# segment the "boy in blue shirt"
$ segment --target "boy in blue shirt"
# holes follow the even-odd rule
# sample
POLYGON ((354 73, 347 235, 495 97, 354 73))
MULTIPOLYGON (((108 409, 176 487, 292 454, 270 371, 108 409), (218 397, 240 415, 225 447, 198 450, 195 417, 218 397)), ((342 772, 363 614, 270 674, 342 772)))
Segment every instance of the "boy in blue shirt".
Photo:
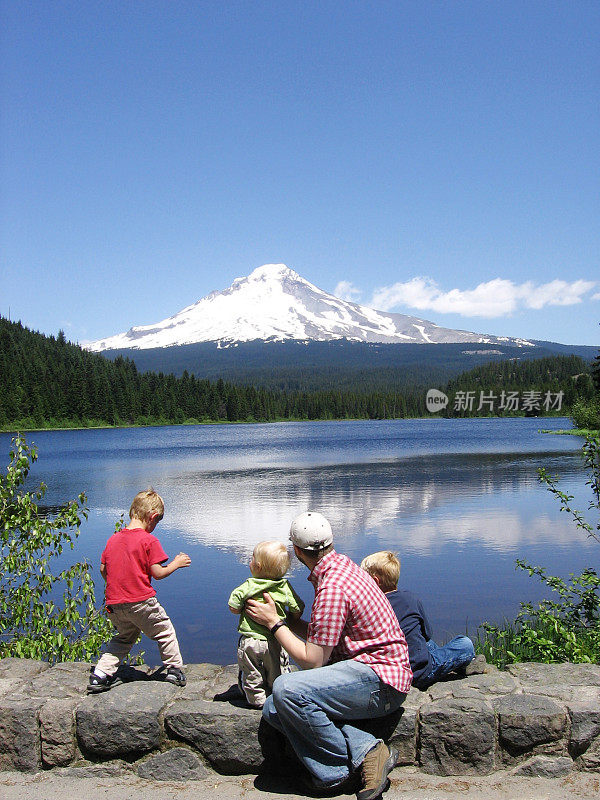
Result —
POLYGON ((441 648, 434 642, 432 636, 432 629, 424 608, 418 597, 408 590, 398 589, 400 561, 392 551, 379 551, 368 556, 361 562, 361 567, 371 575, 385 594, 393 608, 407 641, 411 668, 413 672, 413 685, 423 691, 453 671, 464 671, 470 664, 469 675, 485 672, 484 657, 477 656, 476 663, 471 664, 475 658, 473 643, 467 636, 457 636, 441 648))

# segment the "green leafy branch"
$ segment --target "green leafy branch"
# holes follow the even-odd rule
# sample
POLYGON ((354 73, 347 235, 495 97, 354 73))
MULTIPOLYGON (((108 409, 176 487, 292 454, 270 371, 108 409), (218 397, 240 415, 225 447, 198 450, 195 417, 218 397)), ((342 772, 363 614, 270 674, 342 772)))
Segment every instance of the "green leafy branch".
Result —
MULTIPOLYGON (((501 626, 485 622, 481 627, 483 634, 476 642, 477 651, 484 653, 489 661, 503 668, 507 663, 522 661, 596 663, 600 662, 600 577, 595 569, 588 567, 579 575, 570 574, 568 581, 547 574, 544 568, 531 565, 520 559, 516 563, 516 568, 524 570, 532 577, 536 577, 556 594, 550 599, 545 599, 535 606, 531 603, 521 603, 519 612, 513 622, 505 621, 501 626)), ((549 476, 545 469, 539 469, 540 479, 559 500, 561 510, 570 514, 577 528, 584 531, 591 538, 600 543, 600 513, 595 523, 588 522, 584 515, 572 506, 573 496, 558 489, 557 478, 549 476)), ((593 492, 587 509, 600 512, 600 440, 598 436, 587 436, 583 449, 584 462, 590 476, 586 484, 593 492)))
POLYGON ((112 627, 102 611, 96 607, 94 585, 90 565, 85 559, 54 573, 50 563, 68 549, 74 549, 82 520, 87 518, 86 497, 82 494, 56 511, 50 511, 39 505, 46 493, 46 486, 42 482, 36 489, 25 491, 24 486, 32 465, 37 459, 37 450, 29 447, 22 436, 17 436, 13 441, 6 475, 0 475, 0 657, 12 656, 43 659, 48 661, 89 660, 96 656, 105 640, 110 636, 112 627), (62 590, 62 602, 56 599, 62 590))

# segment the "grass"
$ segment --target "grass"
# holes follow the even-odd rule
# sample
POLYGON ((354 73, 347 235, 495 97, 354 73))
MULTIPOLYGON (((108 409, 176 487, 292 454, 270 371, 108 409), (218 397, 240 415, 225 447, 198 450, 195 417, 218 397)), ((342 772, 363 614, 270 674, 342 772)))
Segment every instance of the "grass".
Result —
POLYGON ((539 433, 562 435, 572 435, 585 437, 592 436, 598 436, 600 433, 600 431, 596 430, 580 428, 574 428, 570 429, 561 429, 557 430, 541 429, 539 433))
POLYGON ((553 620, 537 620, 532 624, 506 620, 500 625, 485 624, 480 627, 481 631, 474 640, 475 652, 484 654, 488 663, 492 664, 504 670, 508 664, 522 662, 561 663, 567 661, 574 663, 600 663, 600 625, 590 628, 580 628, 576 631, 553 620))

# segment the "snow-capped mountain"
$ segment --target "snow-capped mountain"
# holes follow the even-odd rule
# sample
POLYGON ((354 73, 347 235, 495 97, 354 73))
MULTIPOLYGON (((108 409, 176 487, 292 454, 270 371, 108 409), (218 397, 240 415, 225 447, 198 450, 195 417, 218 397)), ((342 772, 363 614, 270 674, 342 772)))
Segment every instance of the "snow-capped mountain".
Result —
POLYGON ((236 278, 231 286, 223 291, 215 291, 169 318, 155 324, 133 327, 129 331, 90 343, 86 346, 93 351, 158 348, 203 342, 217 342, 222 346, 253 340, 280 341, 289 339, 326 341, 345 338, 354 341, 392 343, 457 343, 464 342, 510 344, 521 346, 535 346, 526 340, 502 338, 440 327, 429 321, 410 316, 382 312, 354 303, 341 300, 313 285, 283 264, 268 264, 257 268, 248 277, 236 278))

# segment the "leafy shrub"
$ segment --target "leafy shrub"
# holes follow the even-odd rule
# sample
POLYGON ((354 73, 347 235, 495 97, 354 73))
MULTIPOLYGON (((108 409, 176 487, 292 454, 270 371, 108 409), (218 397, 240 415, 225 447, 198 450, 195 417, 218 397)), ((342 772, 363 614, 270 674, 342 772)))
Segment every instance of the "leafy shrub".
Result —
POLYGON ((531 566, 518 559, 517 567, 526 570, 530 576, 536 576, 558 594, 558 600, 544 600, 536 607, 529 603, 521 603, 521 609, 514 622, 507 622, 499 626, 488 623, 483 624, 484 637, 479 639, 477 649, 485 654, 488 661, 502 668, 511 662, 533 661, 552 663, 569 661, 575 663, 600 663, 600 576, 591 568, 586 569, 579 575, 571 575, 568 582, 556 576, 548 576, 543 568, 531 566))
POLYGON ((600 430, 600 400, 596 399, 591 401, 577 400, 573 405, 571 411, 571 418, 576 428, 584 430, 595 431, 600 430))
MULTIPOLYGON (((481 626, 483 632, 476 641, 476 650, 485 654, 488 661, 502 668, 508 663, 522 661, 537 661, 548 663, 569 661, 576 663, 587 662, 600 663, 600 577, 594 568, 587 568, 579 575, 571 574, 568 582, 556 576, 549 576, 543 568, 531 565, 517 559, 517 567, 538 578, 556 594, 553 599, 544 600, 536 606, 530 603, 521 603, 519 612, 514 622, 506 621, 501 625, 485 623, 481 626)), ((588 508, 598 516, 592 524, 577 510, 572 507, 573 496, 562 492, 557 486, 557 478, 549 476, 543 468, 539 470, 540 479, 559 500, 561 509, 571 515, 577 527, 600 544, 600 439, 596 436, 588 436, 583 447, 584 462, 590 476, 586 484, 593 492, 588 508)))
POLYGON ((77 562, 54 575, 50 562, 62 554, 65 548, 73 549, 82 519, 87 517, 85 494, 55 510, 44 509, 40 504, 47 490, 43 483, 32 492, 23 488, 37 453, 34 448, 29 448, 23 436, 16 436, 13 443, 6 475, 0 475, 0 657, 12 656, 41 659, 51 661, 90 660, 96 656, 105 640, 112 634, 112 626, 103 613, 96 608, 93 581, 89 564, 85 561, 77 562), (62 602, 56 599, 62 591, 62 602))

